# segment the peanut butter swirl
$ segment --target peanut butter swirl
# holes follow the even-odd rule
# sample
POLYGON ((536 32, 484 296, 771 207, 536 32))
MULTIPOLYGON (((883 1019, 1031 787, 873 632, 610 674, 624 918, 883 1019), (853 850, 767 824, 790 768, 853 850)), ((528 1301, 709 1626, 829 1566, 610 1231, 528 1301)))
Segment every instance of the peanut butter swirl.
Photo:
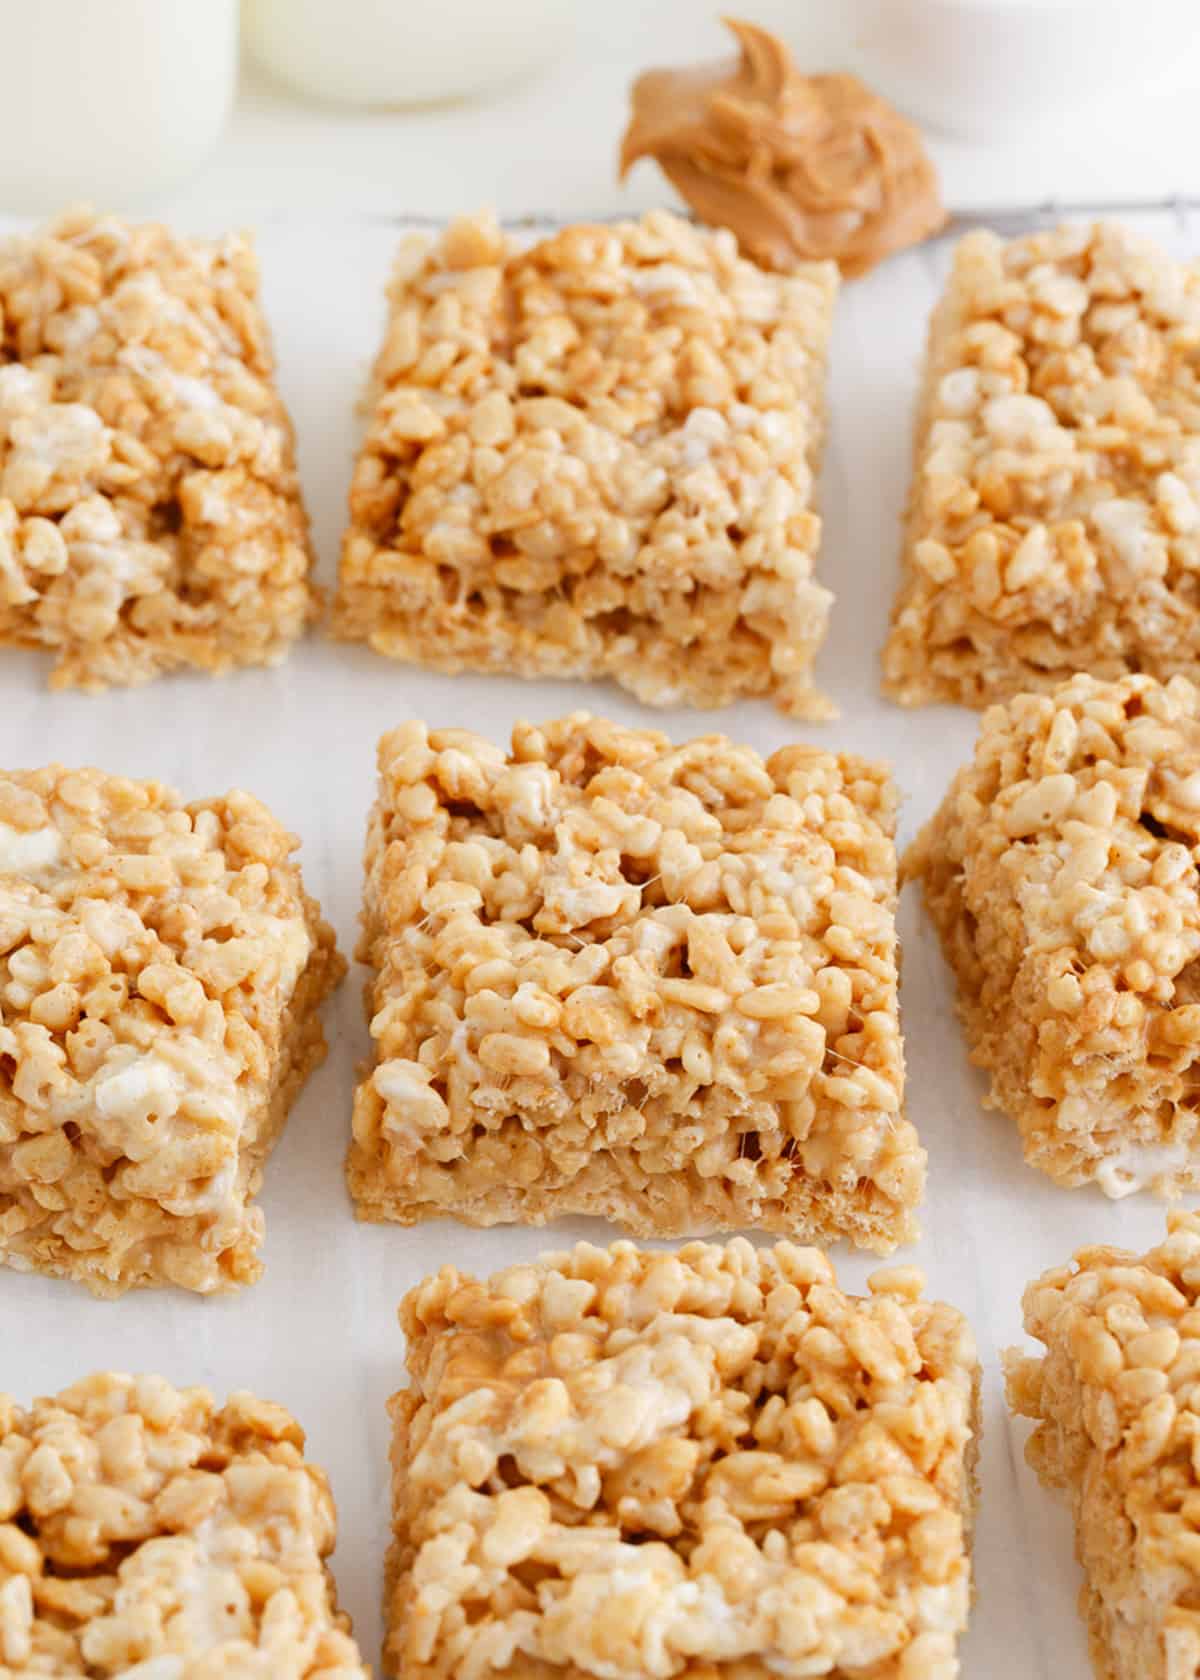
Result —
POLYGON ((769 267, 787 269, 799 259, 835 258, 846 276, 862 274, 891 253, 927 238, 945 222, 936 172, 915 126, 850 74, 801 75, 783 41, 750 22, 725 19, 740 45, 740 59, 682 69, 653 69, 639 76, 632 89, 632 115, 621 146, 621 178, 639 158, 651 155, 702 221, 732 228, 747 255, 769 267))

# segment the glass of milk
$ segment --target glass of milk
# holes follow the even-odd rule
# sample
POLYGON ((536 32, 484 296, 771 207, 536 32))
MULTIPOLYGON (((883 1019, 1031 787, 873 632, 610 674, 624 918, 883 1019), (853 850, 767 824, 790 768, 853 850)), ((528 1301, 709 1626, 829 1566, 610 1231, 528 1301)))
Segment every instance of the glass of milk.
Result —
POLYGON ((994 140, 1037 126, 1061 124, 1079 112, 1111 106, 1116 122, 1152 91, 1169 89, 1200 74, 1200 7, 1195 0, 769 0, 773 18, 791 8, 784 35, 802 42, 816 30, 823 63, 835 57, 912 115, 947 132, 973 139, 994 140))
POLYGON ((460 98, 507 80, 553 56, 566 36, 573 0, 435 0, 419 5, 400 0, 245 0, 245 33, 248 46, 261 65, 295 90, 318 100, 357 106, 406 106, 460 98))
POLYGON ((227 118, 237 77, 238 0, 0 0, 0 211, 46 212, 83 199, 115 210, 167 189, 197 166, 217 140, 227 118))

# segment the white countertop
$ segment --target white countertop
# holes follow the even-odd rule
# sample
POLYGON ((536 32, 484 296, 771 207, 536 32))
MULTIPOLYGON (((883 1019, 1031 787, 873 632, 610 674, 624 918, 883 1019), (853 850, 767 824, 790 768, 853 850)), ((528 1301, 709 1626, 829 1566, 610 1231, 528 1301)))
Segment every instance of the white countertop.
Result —
MULTIPOLYGON (((504 213, 543 210, 580 214, 638 210, 673 198, 651 163, 641 163, 623 188, 616 182, 614 160, 632 77, 642 67, 728 54, 730 38, 718 23, 716 7, 694 0, 606 0, 602 6, 576 4, 573 39, 550 68, 479 100, 417 111, 361 113, 303 103, 248 66, 232 121, 216 154, 202 172, 159 209, 202 223, 257 219, 268 205, 277 211, 441 214, 490 205, 504 213)), ((1108 109, 987 147, 930 135, 948 202, 955 210, 1061 202, 1114 202, 1200 195, 1200 101, 1187 92, 1144 99, 1131 92, 1118 113, 1108 109)), ((751 15, 783 27, 803 54, 799 0, 759 0, 751 15)))

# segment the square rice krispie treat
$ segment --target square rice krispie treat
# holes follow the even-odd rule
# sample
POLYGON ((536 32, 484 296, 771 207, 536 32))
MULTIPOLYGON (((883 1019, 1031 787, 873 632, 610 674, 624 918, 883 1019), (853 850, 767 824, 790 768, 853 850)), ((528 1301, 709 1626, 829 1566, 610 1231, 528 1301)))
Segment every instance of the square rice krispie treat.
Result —
POLYGON ((362 1218, 408 1222, 447 1212, 473 1223, 542 1223, 564 1214, 599 1214, 641 1234, 663 1236, 752 1227, 805 1238, 846 1236, 880 1252, 913 1238, 925 1156, 904 1113, 895 926, 894 785, 881 765, 797 746, 763 759, 715 734, 676 748, 660 733, 625 729, 582 713, 541 726, 517 725, 510 754, 473 734, 405 725, 380 741, 380 789, 369 827, 362 958, 376 970, 367 995, 378 1065, 357 1091, 348 1179, 362 1218))
POLYGON ((111 1676, 131 1680, 252 1680, 368 1680, 326 1563, 336 1538, 335 1509, 324 1472, 304 1460, 304 1433, 285 1409, 240 1391, 220 1409, 205 1389, 176 1390, 160 1377, 105 1374, 90 1376, 54 1398, 38 1398, 27 1411, 0 1393, 0 1677, 4 1680, 111 1676))
POLYGON ((139 682, 184 665, 213 672, 280 661, 314 612, 307 524, 297 480, 291 424, 274 383, 274 359, 259 302, 257 265, 249 239, 235 235, 212 244, 181 239, 165 229, 75 213, 34 234, 0 237, 0 643, 51 650, 56 658, 51 683, 88 689, 139 682))
POLYGON ((762 693, 797 716, 826 716, 831 708, 812 688, 812 662, 824 635, 832 595, 813 578, 820 526, 813 500, 824 430, 824 369, 838 272, 832 263, 799 265, 787 275, 765 272, 739 256, 732 233, 704 231, 660 210, 633 224, 571 227, 526 249, 487 219, 457 222, 436 242, 416 235, 403 243, 389 291, 389 323, 376 368, 369 430, 353 481, 336 616, 338 632, 393 657, 443 670, 613 678, 648 703, 711 706, 762 693))
POLYGON ((760 1251, 738 1238, 725 1247, 691 1243, 677 1254, 582 1246, 479 1282, 448 1267, 409 1294, 401 1308, 411 1383, 391 1400, 394 1537, 387 1564, 385 1672, 410 1679, 713 1680, 715 1676, 859 1676, 873 1680, 953 1680, 970 1598, 969 1536, 974 1500, 978 1366, 970 1328, 954 1308, 921 1299, 922 1275, 911 1269, 875 1274, 867 1299, 844 1294, 822 1253, 785 1244, 760 1251))
POLYGON ((885 690, 904 704, 949 700, 977 706, 1025 691, 1047 691, 1078 669, 1106 679, 1141 670, 1158 677, 1200 674, 1200 599, 1194 583, 1200 564, 1200 268, 1172 261, 1152 244, 1116 226, 1102 224, 1040 233, 1006 242, 987 232, 972 233, 957 246, 949 285, 933 317, 918 422, 902 579, 884 659, 885 690))
POLYGON ((291 856, 298 843, 257 800, 243 792, 188 804, 162 784, 57 767, 0 776, 0 1264, 82 1281, 98 1294, 114 1295, 133 1285, 172 1283, 204 1293, 229 1290, 259 1277, 263 1216, 253 1204, 265 1161, 308 1074, 326 1053, 317 1007, 345 970, 334 941, 291 856))
POLYGON ((1092 1246, 1031 1284, 1024 1295, 1024 1330, 1046 1346, 1043 1357, 1023 1359, 1015 1349, 1006 1358, 1010 1406, 1036 1423, 1025 1456, 1045 1485, 1066 1490, 1074 1510, 1077 1555, 1086 1577, 1080 1600, 1097 1675, 1103 1680, 1193 1680, 1200 1671, 1200 1336, 1200 1215, 1172 1211, 1166 1240, 1141 1257, 1112 1247, 1092 1246))
POLYGON ((1166 1195, 1200 1187, 1200 692, 1181 676, 1164 686, 1138 675, 1108 684, 1080 674, 1051 696, 1025 695, 985 713, 973 762, 957 774, 941 807, 904 861, 904 876, 922 879, 926 903, 958 983, 960 1009, 973 1059, 991 1077, 990 1103, 1018 1121, 1026 1159, 1065 1185, 1094 1180, 1112 1197, 1149 1186, 1166 1195))

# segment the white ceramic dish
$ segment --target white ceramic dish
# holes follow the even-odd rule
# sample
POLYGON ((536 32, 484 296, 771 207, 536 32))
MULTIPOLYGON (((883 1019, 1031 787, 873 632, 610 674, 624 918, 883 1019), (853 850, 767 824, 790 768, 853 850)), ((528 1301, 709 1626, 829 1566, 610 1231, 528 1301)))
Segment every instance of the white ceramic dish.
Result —
POLYGON ((848 65, 922 121, 956 134, 979 139, 999 138, 1032 126, 1048 127, 1083 110, 1110 111, 1113 126, 1136 118, 1137 105, 1157 90, 1180 85, 1200 62, 1200 9, 1194 0, 832 0, 794 0, 786 9, 780 0, 769 0, 773 20, 783 26, 801 50, 818 53, 823 61, 848 65))

